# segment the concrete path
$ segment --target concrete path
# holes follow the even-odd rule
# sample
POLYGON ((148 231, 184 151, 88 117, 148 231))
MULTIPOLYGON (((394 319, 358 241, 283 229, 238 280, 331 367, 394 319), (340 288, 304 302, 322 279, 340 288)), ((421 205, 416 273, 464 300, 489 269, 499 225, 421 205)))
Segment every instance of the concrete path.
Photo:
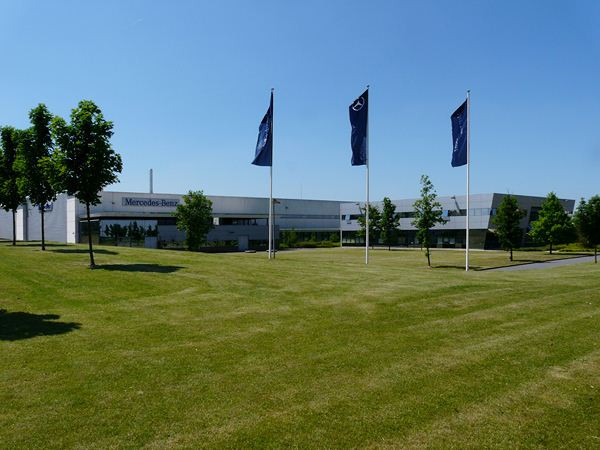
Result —
POLYGON ((492 269, 488 271, 513 271, 535 269, 542 269, 575 264, 588 262, 589 263, 594 263, 594 256, 583 256, 581 257, 576 257, 558 260, 548 261, 544 262, 523 264, 492 269))

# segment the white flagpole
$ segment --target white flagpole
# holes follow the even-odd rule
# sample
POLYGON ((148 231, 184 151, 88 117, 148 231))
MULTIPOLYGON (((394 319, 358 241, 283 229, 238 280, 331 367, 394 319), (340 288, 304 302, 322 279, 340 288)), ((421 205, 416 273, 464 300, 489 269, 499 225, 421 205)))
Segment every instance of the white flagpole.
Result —
MULTIPOLYGON (((365 259, 365 264, 369 264, 369 111, 367 108, 367 114, 366 151, 366 236, 365 259)), ((369 85, 367 85, 367 91, 369 91, 369 85)), ((369 107, 368 103, 367 105, 368 109, 369 107)))
MULTIPOLYGON (((271 111, 272 120, 271 125, 272 146, 271 151, 270 179, 270 186, 269 209, 269 215, 268 248, 268 258, 272 260, 273 244, 273 198, 272 191, 273 167, 274 127, 273 129, 274 115, 274 111, 271 111)), ((272 95, 274 90, 272 87, 271 91, 272 95)))
POLYGON ((270 166, 270 187, 269 210, 269 215, 268 222, 269 220, 268 237, 268 256, 270 260, 272 257, 272 166, 270 166))
POLYGON ((469 242, 470 226, 469 222, 470 210, 470 128, 471 124, 470 115, 470 89, 467 92, 467 195, 466 206, 467 210, 466 219, 466 251, 465 270, 469 272, 469 242))
POLYGON ((340 236, 340 248, 343 248, 343 236, 342 223, 342 219, 341 204, 340 207, 339 218, 340 236))

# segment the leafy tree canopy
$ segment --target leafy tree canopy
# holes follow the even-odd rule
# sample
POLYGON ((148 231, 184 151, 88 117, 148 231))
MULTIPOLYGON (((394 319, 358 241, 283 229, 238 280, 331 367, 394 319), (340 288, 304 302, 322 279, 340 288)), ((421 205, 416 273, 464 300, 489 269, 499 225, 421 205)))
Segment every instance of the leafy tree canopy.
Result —
POLYGON ((384 244, 388 245, 388 249, 391 249, 391 245, 397 244, 400 227, 399 223, 400 219, 396 212, 396 207, 388 197, 384 197, 383 202, 383 209, 380 220, 381 237, 384 244))
POLYGON ((567 213, 554 192, 550 192, 540 208, 538 220, 532 222, 529 234, 533 240, 541 244, 550 246, 550 253, 552 253, 553 245, 567 243, 571 242, 574 238, 575 232, 571 219, 567 213))
POLYGON ((491 219, 496 228, 495 233, 498 238, 501 248, 510 252, 510 260, 513 261, 513 249, 520 245, 523 234, 520 224, 521 219, 526 215, 526 212, 520 209, 516 198, 510 195, 506 195, 502 200, 497 209, 497 214, 491 219))
POLYGON ((19 175, 19 186, 23 193, 28 196, 33 205, 42 206, 56 198, 56 193, 50 181, 50 176, 45 169, 47 160, 51 155, 53 145, 50 127, 52 116, 44 104, 40 104, 28 113, 33 127, 23 131, 19 144, 19 150, 16 165, 19 175))
POLYGON ((442 217, 443 213, 441 205, 437 200, 437 195, 434 186, 427 175, 422 175, 420 180, 421 184, 421 198, 415 201, 413 205, 415 213, 412 223, 417 229, 417 236, 419 241, 426 250, 425 254, 428 261, 428 266, 431 266, 430 256, 431 236, 430 230, 437 224, 444 224, 448 221, 442 217))
MULTIPOLYGON (((371 247, 379 238, 381 213, 376 207, 370 204, 369 207, 369 233, 371 247)), ((357 233, 358 236, 366 238, 366 207, 359 207, 361 214, 357 220, 359 224, 360 228, 357 233)))
POLYGON ((578 206, 574 216, 574 223, 582 243, 587 246, 594 248, 595 260, 597 264, 597 248, 600 244, 600 196, 597 195, 592 197, 587 201, 582 198, 578 206))
POLYGON ((90 269, 95 267, 92 244, 90 213, 90 205, 97 205, 100 201, 99 195, 103 188, 118 181, 118 175, 122 170, 122 157, 113 150, 110 141, 113 134, 113 123, 105 120, 101 111, 92 101, 83 100, 71 111, 70 124, 60 117, 55 117, 52 121, 52 133, 56 146, 47 168, 53 186, 57 192, 65 191, 70 195, 74 195, 78 200, 86 205, 88 229, 88 239, 90 262, 90 269))
POLYGON ((186 244, 189 250, 198 250, 199 247, 206 243, 206 236, 210 230, 214 227, 212 213, 212 202, 204 195, 202 191, 189 191, 188 194, 183 196, 183 204, 178 204, 174 215, 176 218, 177 228, 186 232, 186 244))
POLYGON ((74 195, 83 203, 95 205, 100 202, 99 194, 105 187, 118 181, 118 175, 122 170, 122 163, 121 156, 114 151, 109 140, 113 135, 113 122, 105 120, 101 111, 92 101, 83 100, 71 111, 70 124, 60 117, 55 117, 52 122, 52 131, 57 148, 53 156, 55 167, 53 175, 53 183, 58 191, 65 191, 70 195, 74 195))
POLYGON ((7 125, 0 130, 0 140, 2 147, 2 151, 0 155, 0 203, 3 209, 7 211, 15 211, 25 200, 25 196, 19 185, 19 173, 15 163, 18 157, 18 147, 23 134, 23 130, 18 130, 7 125))

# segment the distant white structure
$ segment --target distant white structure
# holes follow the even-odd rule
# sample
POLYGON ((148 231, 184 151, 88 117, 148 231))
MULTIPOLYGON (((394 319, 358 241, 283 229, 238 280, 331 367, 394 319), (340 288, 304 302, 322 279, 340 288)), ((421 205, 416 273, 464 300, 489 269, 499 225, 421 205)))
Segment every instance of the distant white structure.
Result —
MULTIPOLYGON (((106 233, 107 227, 117 224, 126 227, 134 222, 140 227, 157 231, 157 240, 163 243, 181 242, 185 236, 182 231, 177 230, 173 214, 183 195, 103 191, 100 204, 91 207, 92 235, 96 242, 111 242, 106 233)), ((329 239, 332 234, 340 236, 344 245, 364 245, 364 239, 358 237, 360 209, 365 203, 318 200, 292 199, 277 199, 274 206, 275 238, 279 239, 281 232, 295 230, 299 241, 315 238, 319 240, 329 239)), ((206 238, 215 245, 244 250, 249 248, 266 249, 268 238, 268 219, 269 199, 252 197, 207 196, 213 203, 214 228, 206 238)), ((85 242, 87 228, 85 206, 72 197, 62 194, 45 208, 46 240, 67 243, 85 242)), ((472 248, 497 248, 498 244, 492 232, 493 227, 492 219, 504 194, 471 194, 470 199, 470 239, 472 248)), ((433 228, 433 242, 435 247, 465 248, 466 196, 447 196, 438 198, 448 223, 433 228)), ((40 240, 40 215, 38 210, 29 203, 20 207, 17 212, 17 240, 40 240)), ((418 246, 415 229, 411 224, 414 213, 412 205, 416 199, 393 200, 400 219, 401 234, 399 245, 418 246)), ((524 231, 528 231, 531 222, 535 221, 544 198, 516 195, 519 205, 528 212, 520 224, 524 231)), ((0 238, 12 239, 12 213, 0 210, 0 238)), ((562 199, 562 203, 568 214, 573 212, 575 201, 562 199)), ((381 210, 381 202, 370 202, 381 210)))
MULTIPOLYGON (((490 248, 498 248, 498 243, 494 235, 491 231, 494 227, 492 220, 501 201, 506 194, 494 193, 490 194, 470 194, 470 246, 477 249, 490 248)), ((432 232, 434 247, 457 248, 464 248, 466 244, 465 239, 467 199, 465 195, 460 196, 442 196, 438 197, 443 212, 443 216, 448 222, 443 225, 437 225, 432 232)), ((340 209, 341 222, 340 226, 343 245, 361 244, 365 241, 356 235, 360 227, 357 220, 361 213, 360 208, 364 208, 364 203, 349 202, 341 204, 340 209)), ((392 202, 396 205, 396 212, 400 217, 401 236, 399 241, 399 245, 415 246, 419 245, 416 235, 416 228, 411 225, 414 215, 413 205, 416 199, 403 199, 392 202)), ((521 222, 524 240, 522 244, 527 244, 526 231, 529 231, 531 222, 538 219, 538 212, 545 198, 531 196, 515 195, 520 207, 528 212, 521 222)), ((561 203, 568 213, 572 214, 576 200, 561 199, 561 203)), ((371 202, 372 206, 382 210, 382 202, 371 202)))
MULTIPOLYGON (((164 242, 181 242, 186 235, 181 231, 177 230, 173 213, 182 199, 182 194, 165 194, 103 191, 100 195, 101 203, 91 207, 92 235, 96 243, 107 239, 106 228, 116 224, 126 227, 135 222, 138 227, 157 229, 158 240, 164 242)), ((268 238, 269 198, 208 196, 212 202, 215 228, 209 232, 207 239, 229 247, 236 246, 241 250, 266 247, 268 238)), ((339 233, 339 221, 340 201, 278 199, 274 209, 276 238, 283 230, 295 230, 300 240, 309 238, 313 233, 319 239, 328 239, 331 233, 339 233)), ((85 205, 79 203, 76 198, 61 194, 56 201, 47 205, 45 217, 46 240, 67 243, 85 242, 87 227, 85 205)), ((29 203, 20 207, 17 212, 17 240, 40 240, 40 211, 29 203)), ((2 210, 0 214, 0 238, 12 239, 12 216, 2 210)))

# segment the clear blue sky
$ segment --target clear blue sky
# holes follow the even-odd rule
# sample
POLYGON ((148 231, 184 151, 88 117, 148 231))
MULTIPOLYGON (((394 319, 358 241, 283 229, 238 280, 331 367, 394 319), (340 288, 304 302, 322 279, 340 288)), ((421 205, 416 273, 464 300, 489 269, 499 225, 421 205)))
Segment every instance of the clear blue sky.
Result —
POLYGON ((275 87, 274 196, 356 200, 364 199, 364 168, 350 166, 348 105, 370 83, 371 199, 417 196, 419 175, 429 174, 439 194, 464 194, 465 168, 451 169, 450 113, 463 101, 466 89, 472 89, 472 192, 508 192, 543 196, 552 189, 561 197, 577 198, 600 192, 600 2, 560 1, 229 1, 101 1, 1 1, 0 36, 3 45, 0 75, 0 124, 27 127, 27 111, 41 101, 54 113, 66 117, 80 99, 93 99, 115 125, 114 148, 123 155, 124 167, 120 183, 110 190, 146 191, 149 167, 155 169, 155 192, 176 192, 202 188, 207 194, 268 196, 268 168, 251 166, 259 123, 268 105, 269 88, 275 87))

